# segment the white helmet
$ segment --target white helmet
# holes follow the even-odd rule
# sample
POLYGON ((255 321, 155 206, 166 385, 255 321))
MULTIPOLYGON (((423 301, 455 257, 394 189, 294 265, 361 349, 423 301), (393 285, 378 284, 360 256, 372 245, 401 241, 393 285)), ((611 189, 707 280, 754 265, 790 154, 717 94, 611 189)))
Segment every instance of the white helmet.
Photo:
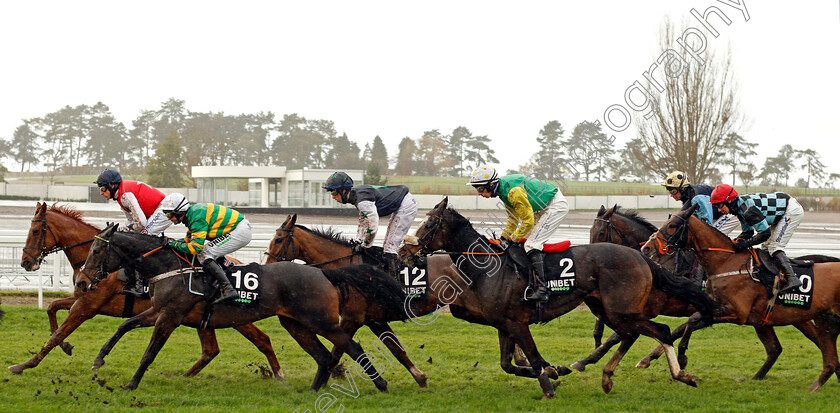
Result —
POLYGON ((471 186, 478 186, 494 184, 499 181, 499 176, 495 168, 489 166, 484 165, 478 167, 473 171, 467 184, 471 186))
POLYGON ((189 203, 184 195, 179 193, 173 193, 168 195, 161 201, 160 206, 161 210, 165 212, 169 211, 176 212, 186 212, 189 208, 189 203))

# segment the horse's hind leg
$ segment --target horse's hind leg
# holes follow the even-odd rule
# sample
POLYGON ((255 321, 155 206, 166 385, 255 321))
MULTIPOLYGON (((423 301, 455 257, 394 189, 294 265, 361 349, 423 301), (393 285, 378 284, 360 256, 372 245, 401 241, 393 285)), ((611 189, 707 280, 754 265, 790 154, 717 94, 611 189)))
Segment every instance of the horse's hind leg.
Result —
POLYGON ((763 365, 752 378, 754 380, 762 380, 775 363, 782 351, 782 347, 778 339, 773 327, 767 326, 753 326, 759 339, 764 346, 767 357, 763 365))
POLYGON ((92 369, 98 369, 105 364, 104 359, 110 352, 119 340, 128 332, 136 328, 153 326, 157 319, 157 314, 152 307, 141 313, 124 321, 117 329, 110 339, 105 343, 96 357, 93 364, 92 369))
MULTIPOLYGON (((51 334, 57 330, 58 326, 56 314, 58 310, 69 310, 75 302, 77 298, 75 297, 71 297, 54 301, 48 306, 47 313, 50 324, 51 334)), ((68 355, 72 355, 72 350, 74 346, 68 342, 62 341, 59 345, 62 350, 68 355)))
POLYGON ((605 343, 599 345, 592 353, 582 360, 575 362, 569 367, 580 372, 584 372, 587 365, 593 364, 600 360, 614 345, 622 341, 619 333, 613 333, 607 340, 605 343))
POLYGON ((393 331, 387 323, 376 323, 372 322, 366 324, 377 337, 379 342, 385 345, 396 358, 410 373, 421 388, 427 387, 427 376, 418 368, 414 365, 407 355, 403 346, 393 331))
POLYGON ((502 330, 498 330, 498 335, 500 347, 500 359, 501 367, 506 373, 518 376, 532 378, 537 378, 539 375, 530 367, 522 367, 511 364, 511 359, 515 350, 515 342, 511 336, 502 330))
POLYGON ((329 371, 338 361, 333 358, 328 350, 318 339, 313 332, 304 327, 301 323, 293 319, 278 315, 281 325, 289 332, 292 337, 301 347, 305 351, 316 361, 318 368, 310 390, 317 391, 325 384, 329 378, 329 371))
MULTIPOLYGON (((648 368, 651 362, 659 358, 665 351, 665 347, 662 345, 658 345, 655 349, 636 364, 636 368, 648 368)), ((671 343, 675 340, 683 336, 688 324, 684 323, 676 328, 671 335, 671 343)), ((681 363, 681 367, 685 369, 685 364, 681 363)), ((687 364, 687 357, 684 362, 687 364)))
POLYGON ((833 315, 823 315, 815 319, 816 327, 823 359, 823 368, 817 379, 807 390, 813 392, 818 391, 831 375, 835 373, 840 367, 838 360, 837 348, 836 343, 838 335, 840 335, 840 318, 833 315))
POLYGON ((137 388, 145 372, 154 360, 161 349, 166 342, 173 331, 181 324, 184 314, 172 309, 164 308, 157 318, 150 342, 142 358, 138 369, 128 384, 124 385, 122 390, 133 390, 137 388))
MULTIPOLYGON (((819 348, 818 336, 815 325, 812 321, 807 321, 805 322, 797 323, 792 325, 795 327, 801 332, 819 348)), ((839 382, 840 380, 840 368, 835 372, 839 382)))
POLYGON ((184 377, 192 377, 196 375, 214 359, 218 355, 220 351, 215 333, 215 330, 208 330, 196 329, 201 344, 202 352, 200 357, 188 371, 184 373, 184 377))
MULTIPOLYGON (((514 320, 507 320, 504 330, 520 345, 534 371, 538 374, 538 380, 543 393, 543 401, 553 397, 555 393, 551 380, 559 378, 558 371, 542 358, 534 342, 527 324, 520 323, 514 320)), ((562 366, 563 371, 569 368, 562 366)))
POLYGON ((695 377, 683 371, 672 345, 674 339, 667 325, 661 324, 639 316, 633 317, 622 317, 620 325, 615 326, 617 330, 631 331, 635 333, 639 333, 655 339, 661 343, 664 347, 671 374, 674 379, 694 387, 697 385, 695 377))
MULTIPOLYGON (((334 344, 337 349, 342 349, 363 369, 365 373, 374 383, 377 388, 383 392, 387 392, 387 382, 375 368, 360 345, 348 337, 348 335, 335 324, 334 326, 323 328, 318 333, 334 344)), ((323 384, 326 384, 327 377, 323 377, 323 384)))
POLYGON ((604 367, 602 377, 602 388, 605 393, 609 393, 612 389, 613 385, 612 377, 615 370, 623 357, 627 352, 634 342, 638 339, 639 335, 638 333, 620 333, 616 332, 614 335, 619 335, 621 343, 611 358, 604 367))
POLYGON ((235 327, 234 328, 238 331, 258 348, 266 357, 270 367, 276 380, 282 380, 286 378, 280 366, 275 353, 269 336, 259 329, 253 324, 248 324, 235 327))

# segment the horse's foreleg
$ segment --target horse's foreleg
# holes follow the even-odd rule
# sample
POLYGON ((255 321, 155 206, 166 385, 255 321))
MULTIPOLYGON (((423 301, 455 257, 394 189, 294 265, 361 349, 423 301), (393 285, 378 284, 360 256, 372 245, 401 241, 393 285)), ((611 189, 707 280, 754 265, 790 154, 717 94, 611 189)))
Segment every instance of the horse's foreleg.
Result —
POLYGON ((80 325, 85 321, 93 317, 96 313, 96 308, 90 308, 81 300, 77 300, 71 308, 69 314, 65 319, 52 334, 40 351, 33 356, 26 362, 8 367, 12 373, 19 374, 26 369, 35 367, 45 358, 48 353, 68 336, 80 325))
POLYGON ((714 320, 709 320, 704 317, 698 312, 690 316, 686 326, 682 337, 678 346, 679 353, 678 356, 678 360, 681 368, 685 368, 687 364, 687 357, 685 354, 689 345, 691 334, 692 336, 693 331, 707 327, 718 322, 726 322, 728 319, 734 321, 737 317, 735 314, 730 314, 725 317, 720 317, 716 316, 714 320))
POLYGON ((509 334, 522 349, 534 371, 538 373, 538 378, 543 394, 543 400, 554 397, 554 388, 550 380, 560 378, 557 370, 544 360, 537 349, 527 324, 518 322, 513 320, 507 320, 504 330, 509 334))
MULTIPOLYGON (((385 345, 396 358, 409 372, 421 388, 427 387, 427 376, 418 368, 414 365, 407 355, 400 341, 396 336, 390 326, 386 323, 368 323, 366 324, 377 337, 379 342, 385 345)), ((348 336, 352 336, 348 332, 348 336)))
MULTIPOLYGON (((569 367, 580 372, 585 371, 585 367, 590 364, 593 364, 600 360, 613 346, 621 341, 620 335, 617 333, 613 333, 607 340, 605 343, 601 344, 588 356, 582 360, 581 360, 574 363, 569 367)), ((601 323, 603 329, 603 323, 601 323)))
POLYGON ((823 368, 819 376, 815 381, 808 389, 809 393, 818 391, 831 375, 835 373, 840 367, 840 362, 838 362, 838 357, 836 343, 838 335, 840 335, 840 324, 837 317, 832 315, 823 315, 815 319, 823 361, 823 368))
POLYGON ((154 326, 157 319, 157 314, 152 307, 143 312, 122 322, 120 325, 112 336, 103 346, 94 361, 92 369, 98 369, 105 364, 104 359, 110 352, 116 344, 123 336, 127 332, 136 328, 154 326))
POLYGON ((154 360, 159 352, 174 330, 180 325, 184 315, 176 311, 164 308, 158 316, 150 342, 142 358, 138 369, 128 384, 123 387, 123 390, 133 390, 137 388, 145 372, 154 360))
MULTIPOLYGON (((58 310, 69 310, 78 298, 74 297, 67 298, 54 301, 48 306, 47 313, 50 324, 50 329, 52 335, 58 329, 58 324, 56 315, 58 310)), ((72 355, 73 346, 68 342, 63 341, 57 345, 68 355, 72 355)))
POLYGON ((201 344, 202 352, 200 357, 188 371, 184 373, 184 377, 192 377, 196 375, 214 359, 218 355, 220 351, 214 329, 196 329, 201 344))
POLYGON ((536 378, 539 376, 532 367, 522 367, 511 364, 511 360, 515 351, 515 343, 512 337, 502 330, 498 330, 498 334, 500 349, 500 359, 501 367, 506 373, 518 376, 532 378, 536 378))
POLYGON ((602 340, 604 329, 604 324, 598 316, 596 319, 593 328, 593 335, 596 351, 602 344, 602 340))
POLYGON ((753 326, 759 339, 764 346, 767 357, 763 365, 752 378, 754 380, 759 380, 763 379, 774 364, 782 351, 782 347, 773 328, 769 326, 753 326))
POLYGON ((605 393, 609 393, 613 387, 613 382, 611 378, 620 361, 624 356, 632 345, 639 337, 639 333, 625 333, 620 335, 617 332, 613 335, 619 335, 621 343, 618 348, 603 369, 602 376, 602 388, 605 393))
POLYGON ((276 380, 282 380, 286 378, 280 366, 275 353, 269 336, 256 327, 254 324, 247 324, 241 326, 233 327, 238 331, 258 348, 266 357, 270 367, 276 380))

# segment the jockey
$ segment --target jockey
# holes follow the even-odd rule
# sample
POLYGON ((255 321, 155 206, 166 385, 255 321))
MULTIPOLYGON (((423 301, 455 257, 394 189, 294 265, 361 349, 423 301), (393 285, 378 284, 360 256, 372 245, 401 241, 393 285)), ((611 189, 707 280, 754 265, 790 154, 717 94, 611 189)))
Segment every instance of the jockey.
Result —
POLYGON ((173 224, 183 223, 188 229, 187 236, 183 239, 170 241, 171 248, 182 253, 196 255, 203 268, 204 272, 213 275, 219 282, 222 296, 213 303, 218 303, 229 299, 238 298, 239 294, 230 283, 226 276, 225 272, 216 259, 232 253, 245 246, 251 241, 252 235, 250 223, 243 215, 233 209, 211 203, 195 204, 191 206, 182 194, 172 194, 162 202, 162 208, 169 219, 173 224))
POLYGON ((516 174, 499 177, 494 167, 480 166, 474 170, 467 185, 474 186, 479 195, 485 198, 499 197, 505 206, 508 217, 507 223, 501 237, 514 242, 525 240, 524 248, 532 264, 533 277, 529 277, 529 287, 535 281, 538 285, 525 299, 547 301, 549 297, 545 279, 543 246, 551 237, 569 211, 566 199, 559 189, 551 183, 516 174))
POLYGON ((681 171, 674 171, 666 177, 665 183, 661 184, 670 194, 673 199, 677 201, 681 201, 683 205, 681 210, 685 210, 695 205, 699 206, 694 214, 703 221, 728 235, 738 226, 738 222, 732 214, 723 214, 709 204, 710 196, 714 188, 708 185, 691 184, 689 179, 686 173, 681 171))
POLYGON ((331 193, 332 199, 343 204, 353 204, 359 212, 359 223, 356 239, 359 243, 354 246, 354 253, 361 253, 362 249, 371 247, 378 229, 380 217, 391 215, 388 225, 383 246, 383 253, 387 272, 396 277, 400 266, 397 255, 397 249, 403 238, 408 232, 418 212, 417 203, 406 187, 401 185, 388 186, 354 185, 352 178, 344 172, 339 171, 331 175, 322 187, 331 193))
POLYGON ((789 292, 802 285, 801 281, 794 271, 790 262, 783 249, 787 244, 804 216, 803 209, 796 199, 783 192, 750 194, 741 196, 729 185, 723 184, 716 186, 711 196, 711 204, 722 213, 731 213, 737 216, 742 226, 743 231, 735 240, 734 249, 737 253, 746 250, 752 246, 760 244, 777 260, 783 270, 782 285, 779 292, 789 292))
MULTIPOLYGON (((100 194, 105 198, 117 201, 126 216, 127 224, 124 228, 130 231, 158 235, 171 225, 170 221, 166 219, 160 207, 161 202, 165 196, 161 191, 142 182, 123 180, 118 171, 111 169, 105 169, 98 177, 94 183, 99 186, 100 194)), ((139 297, 143 296, 143 283, 141 279, 136 277, 133 270, 126 268, 124 273, 128 279, 125 284, 124 289, 120 293, 139 297)))

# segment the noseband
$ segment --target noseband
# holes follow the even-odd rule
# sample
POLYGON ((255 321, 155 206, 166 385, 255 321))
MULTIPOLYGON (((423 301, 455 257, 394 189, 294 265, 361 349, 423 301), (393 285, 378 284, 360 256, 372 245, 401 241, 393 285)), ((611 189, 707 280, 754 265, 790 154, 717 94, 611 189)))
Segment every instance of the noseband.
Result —
POLYGON ((667 237, 662 232, 662 228, 652 235, 650 241, 654 241, 657 249, 660 254, 671 255, 679 248, 687 248, 688 226, 688 219, 685 218, 678 214, 673 216, 681 221, 678 225, 674 233, 667 237))

